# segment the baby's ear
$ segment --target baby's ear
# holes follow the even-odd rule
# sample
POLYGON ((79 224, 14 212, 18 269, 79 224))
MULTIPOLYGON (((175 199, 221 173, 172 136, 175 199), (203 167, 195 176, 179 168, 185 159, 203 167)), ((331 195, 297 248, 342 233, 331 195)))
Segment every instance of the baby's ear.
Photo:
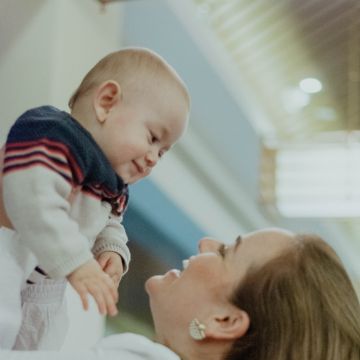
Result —
POLYGON ((112 80, 108 80, 99 85, 95 92, 93 100, 93 104, 96 114, 97 119, 101 122, 105 121, 112 108, 121 100, 121 88, 118 82, 112 80))

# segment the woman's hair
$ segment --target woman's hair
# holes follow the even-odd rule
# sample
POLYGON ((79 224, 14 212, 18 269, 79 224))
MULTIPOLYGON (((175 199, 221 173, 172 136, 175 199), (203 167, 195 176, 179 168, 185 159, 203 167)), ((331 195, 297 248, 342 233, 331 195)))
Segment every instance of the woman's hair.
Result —
POLYGON ((121 86, 125 93, 129 90, 137 92, 144 88, 146 83, 145 79, 151 80, 151 89, 147 88, 146 91, 153 91, 164 85, 164 81, 175 85, 183 95, 188 103, 190 103, 188 91, 185 84, 175 70, 160 56, 151 50, 143 48, 123 48, 125 49, 110 53, 99 61, 86 75, 78 88, 70 98, 68 104, 72 110, 78 100, 104 81, 111 80, 117 81, 121 86))
POLYGON ((249 360, 360 360, 360 307, 358 297, 344 268, 333 249, 316 235, 295 235, 296 243, 280 255, 259 268, 250 269, 233 294, 230 301, 238 307, 246 311, 250 318, 250 326, 247 334, 234 342, 231 349, 225 357, 226 360, 244 359, 249 360))

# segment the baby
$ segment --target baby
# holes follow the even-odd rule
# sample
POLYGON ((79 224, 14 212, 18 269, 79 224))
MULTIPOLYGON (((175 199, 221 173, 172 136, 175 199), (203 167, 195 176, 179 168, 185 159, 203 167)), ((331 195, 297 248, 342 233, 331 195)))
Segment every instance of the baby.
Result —
POLYGON ((85 77, 69 102, 71 114, 49 106, 44 106, 26 111, 11 128, 6 142, 3 172, 3 197, 4 207, 13 229, 5 222, 0 224, 0 284, 2 291, 0 298, 0 348, 11 348, 14 344, 21 324, 23 295, 33 283, 39 283, 45 278, 55 282, 67 278, 80 297, 84 308, 88 308, 88 294, 94 298, 101 314, 116 315, 117 288, 123 274, 127 271, 130 259, 126 234, 121 221, 128 202, 128 186, 149 175, 154 166, 182 135, 187 127, 190 101, 186 87, 174 69, 161 57, 150 50, 138 48, 128 48, 107 55, 94 66, 85 77))

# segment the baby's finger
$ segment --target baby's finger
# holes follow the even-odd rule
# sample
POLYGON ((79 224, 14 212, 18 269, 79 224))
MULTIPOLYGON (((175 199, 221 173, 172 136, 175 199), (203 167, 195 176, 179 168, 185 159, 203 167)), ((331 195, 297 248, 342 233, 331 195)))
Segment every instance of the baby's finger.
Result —
POLYGON ((118 311, 115 303, 111 300, 108 304, 107 309, 107 313, 111 316, 116 316, 118 313, 118 311))
POLYGON ((90 289, 89 287, 89 292, 95 301, 98 307, 98 309, 101 315, 106 315, 107 313, 107 304, 106 297, 101 286, 100 287, 96 285, 91 285, 90 289))
POLYGON ((117 287, 116 287, 112 278, 112 277, 109 276, 111 275, 105 274, 104 281, 103 283, 106 287, 112 297, 113 301, 116 303, 118 300, 118 294, 117 287))
POLYGON ((77 286, 75 289, 78 293, 80 297, 82 304, 84 310, 87 311, 89 306, 88 299, 88 292, 86 288, 82 285, 81 284, 77 284, 77 286))
POLYGON ((115 274, 111 276, 111 278, 113 281, 116 287, 117 288, 118 288, 121 280, 121 276, 119 274, 115 274))
POLYGON ((118 287, 114 281, 113 281, 111 277, 110 279, 111 285, 111 293, 114 300, 115 305, 118 301, 119 296, 118 291, 118 287))
POLYGON ((104 295, 105 295, 105 299, 107 306, 107 311, 109 315, 113 316, 117 314, 116 301, 117 303, 118 298, 118 294, 117 289, 114 284, 112 280, 113 279, 108 278, 108 280, 104 287, 106 287, 104 295))

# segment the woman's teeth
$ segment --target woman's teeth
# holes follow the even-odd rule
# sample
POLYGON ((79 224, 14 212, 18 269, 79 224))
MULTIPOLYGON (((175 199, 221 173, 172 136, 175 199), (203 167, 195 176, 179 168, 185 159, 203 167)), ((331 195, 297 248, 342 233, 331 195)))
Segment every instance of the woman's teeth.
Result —
POLYGON ((188 266, 189 262, 189 261, 190 260, 185 259, 187 260, 183 260, 182 263, 184 271, 188 266))

